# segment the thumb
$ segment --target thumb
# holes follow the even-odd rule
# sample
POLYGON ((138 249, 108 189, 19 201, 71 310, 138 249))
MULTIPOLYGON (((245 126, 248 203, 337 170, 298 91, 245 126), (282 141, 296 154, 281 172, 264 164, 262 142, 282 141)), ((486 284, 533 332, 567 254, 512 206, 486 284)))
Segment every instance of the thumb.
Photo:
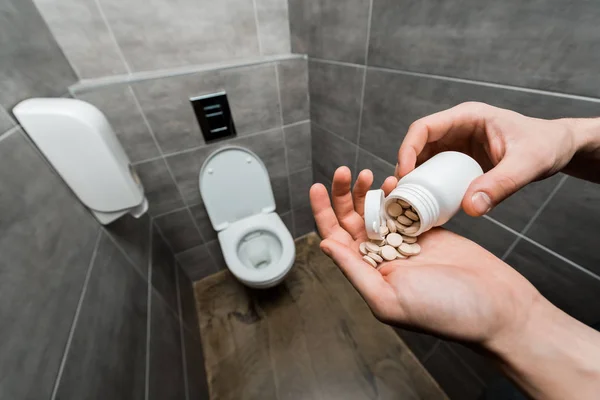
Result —
POLYGON ((483 175, 474 180, 469 187, 463 199, 462 206, 465 212, 472 216, 481 216, 487 213, 494 207, 511 195, 535 179, 538 174, 537 167, 533 165, 530 157, 513 156, 504 158, 498 165, 483 175))

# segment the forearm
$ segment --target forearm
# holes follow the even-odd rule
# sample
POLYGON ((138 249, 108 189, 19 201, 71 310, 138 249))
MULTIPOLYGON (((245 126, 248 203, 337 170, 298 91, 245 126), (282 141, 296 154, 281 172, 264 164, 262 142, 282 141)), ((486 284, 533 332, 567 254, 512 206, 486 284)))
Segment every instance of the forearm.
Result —
POLYGON ((600 118, 595 118, 591 119, 572 119, 560 120, 566 123, 570 130, 574 142, 575 152, 571 160, 564 169, 564 172, 570 175, 593 182, 600 183, 600 118))
POLYGON ((543 299, 522 331, 508 334, 493 341, 486 346, 499 358, 501 368, 508 376, 532 397, 536 399, 564 399, 571 398, 581 400, 600 398, 600 334, 587 326, 569 316, 543 299))

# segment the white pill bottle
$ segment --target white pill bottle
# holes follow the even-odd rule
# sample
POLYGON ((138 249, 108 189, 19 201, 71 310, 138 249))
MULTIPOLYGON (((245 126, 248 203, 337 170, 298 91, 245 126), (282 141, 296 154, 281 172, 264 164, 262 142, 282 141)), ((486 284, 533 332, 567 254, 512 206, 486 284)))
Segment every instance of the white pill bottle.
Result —
POLYGON ((472 181, 484 173, 481 167, 472 157, 462 153, 453 151, 448 151, 437 154, 401 179, 394 190, 385 198, 382 190, 372 190, 368 192, 365 201, 365 210, 364 214, 366 230, 369 238, 379 240, 383 238, 380 232, 380 227, 385 224, 386 218, 395 219, 386 213, 388 205, 401 199, 411 205, 419 216, 420 222, 420 229, 410 236, 417 236, 435 227, 440 226, 447 222, 460 210, 462 200, 472 181))

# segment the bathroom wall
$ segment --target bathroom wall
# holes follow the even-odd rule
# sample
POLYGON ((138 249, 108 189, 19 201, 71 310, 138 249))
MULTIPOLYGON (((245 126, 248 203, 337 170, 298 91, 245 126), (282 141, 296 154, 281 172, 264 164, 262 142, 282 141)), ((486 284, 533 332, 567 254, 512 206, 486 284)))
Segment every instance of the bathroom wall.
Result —
MULTIPOLYGON (((432 1, 352 0, 341 3, 331 0, 312 2, 289 0, 293 52, 308 54, 311 107, 313 170, 316 180, 328 184, 337 165, 348 165, 354 173, 366 167, 374 170, 377 185, 394 170, 397 149, 410 123, 421 117, 466 101, 481 101, 541 118, 600 116, 600 79, 596 68, 600 59, 600 32, 596 27, 600 9, 595 3, 569 0, 517 1, 432 1)), ((589 324, 600 322, 600 309, 591 306, 600 300, 600 249, 595 244, 600 224, 600 186, 560 174, 529 186, 497 207, 487 217, 476 219, 461 214, 446 226, 477 242, 505 260, 527 278, 552 302, 573 316, 589 324)), ((498 373, 481 357, 465 347, 424 335, 397 330, 451 398, 475 399, 490 386, 498 384, 498 373)))
POLYGON ((28 0, 8 0, 0 3, 0 392, 1 399, 46 399, 63 398, 110 399, 207 398, 206 380, 191 282, 177 263, 171 249, 147 216, 138 220, 126 217, 107 227, 101 227, 47 163, 13 118, 10 109, 21 100, 34 96, 68 96, 68 87, 78 79, 32 2, 28 0))

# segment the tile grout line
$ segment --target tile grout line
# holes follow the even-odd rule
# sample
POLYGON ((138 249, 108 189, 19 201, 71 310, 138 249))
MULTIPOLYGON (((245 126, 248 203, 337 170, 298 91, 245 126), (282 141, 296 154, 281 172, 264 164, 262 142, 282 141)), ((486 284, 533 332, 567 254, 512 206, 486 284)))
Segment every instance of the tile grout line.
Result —
MULTIPOLYGON (((182 211, 189 207, 186 206, 183 206, 154 216, 152 216, 152 219, 157 219, 173 213, 182 211)), ((201 204, 201 203, 191 205, 193 206, 201 204)))
POLYGON ((458 358, 460 364, 469 372, 475 377, 475 379, 485 387, 487 387, 487 385, 483 379, 478 375, 476 371, 472 369, 470 365, 449 345, 446 344, 446 348, 457 358, 458 358))
POLYGON ((87 290, 92 270, 94 266, 103 232, 101 228, 98 231, 94 246, 94 250, 90 259, 83 285, 70 329, 61 361, 51 396, 51 400, 56 398, 58 390, 68 355, 83 303, 87 290))
POLYGON ((151 306, 152 282, 153 244, 153 230, 154 228, 152 220, 150 218, 149 241, 149 250, 147 272, 148 277, 147 288, 147 319, 146 348, 146 355, 145 378, 145 400, 149 399, 150 360, 151 331, 151 314, 152 308, 151 306))
POLYGON ((17 124, 0 135, 0 141, 1 141, 7 138, 13 134, 13 133, 18 132, 21 128, 21 126, 17 124))
POLYGON ((182 314, 181 292, 179 276, 179 268, 175 268, 176 282, 176 289, 178 304, 178 314, 180 333, 182 364, 184 380, 185 399, 189 400, 189 387, 187 369, 187 364, 186 349, 184 337, 184 326, 182 314))
POLYGON ((128 63, 112 29, 102 7, 99 0, 93 0, 105 25, 113 42, 125 69, 126 69, 127 75, 131 75, 131 69, 128 63))
MULTIPOLYGON (((526 236, 526 234, 533 224, 549 203, 555 195, 561 188, 569 176, 565 175, 559 181, 548 196, 540 206, 525 226, 520 233, 522 236, 526 236)), ((521 237, 517 237, 509 247, 506 251, 501 258, 504 261, 510 254, 518 244, 520 241, 521 237)))
POLYGON ((439 340, 438 338, 430 350, 423 356, 423 361, 422 359, 421 363, 423 366, 438 348, 440 346, 441 342, 440 338, 439 340))
POLYGON ((367 70, 369 48, 372 19, 373 1, 374 0, 370 0, 369 5, 368 17, 367 24, 367 33, 365 51, 365 56, 364 60, 365 66, 363 73, 363 79, 361 91, 360 104, 358 124, 357 132, 356 141, 357 148, 355 157, 354 166, 355 174, 358 175, 358 162, 360 150, 360 141, 362 125, 364 102, 365 92, 366 88, 367 70))
POLYGON ((253 6, 254 16, 257 34, 257 40, 259 52, 260 55, 263 55, 262 45, 261 41, 260 28, 258 14, 258 9, 257 5, 256 0, 252 0, 253 6))

